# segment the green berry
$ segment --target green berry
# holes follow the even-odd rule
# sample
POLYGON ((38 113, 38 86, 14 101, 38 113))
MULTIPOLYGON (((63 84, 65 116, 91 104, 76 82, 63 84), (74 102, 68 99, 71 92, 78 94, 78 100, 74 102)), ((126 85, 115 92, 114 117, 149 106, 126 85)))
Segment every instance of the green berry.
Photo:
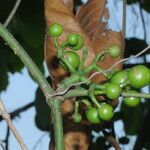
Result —
POLYGON ((78 113, 77 114, 73 114, 73 116, 72 117, 74 122, 76 123, 80 123, 82 120, 82 115, 78 113))
POLYGON ((121 48, 117 45, 112 45, 114 46, 110 46, 108 49, 108 52, 111 57, 116 58, 120 56, 121 54, 121 48))
POLYGON ((74 46, 70 46, 69 48, 76 51, 81 49, 82 48, 84 44, 84 40, 82 36, 78 34, 77 33, 78 37, 78 43, 74 46))
MULTIPOLYGON (((78 67, 80 62, 80 58, 78 54, 76 52, 72 51, 67 51, 65 52, 64 53, 64 57, 69 63, 70 61, 70 63, 76 70, 78 67)), ((65 70, 68 70, 66 65, 64 63, 60 62, 61 67, 65 70)))
POLYGON ((106 88, 105 91, 105 95, 106 93, 107 98, 114 100, 118 98, 119 98, 119 97, 121 93, 121 89, 119 85, 114 83, 109 83, 106 88))
POLYGON ((100 122, 100 120, 98 114, 98 110, 94 107, 90 108, 86 111, 86 117, 89 122, 93 124, 99 124, 100 122))
MULTIPOLYGON (((123 100, 123 102, 126 106, 131 107, 137 107, 135 106, 139 105, 141 99, 137 97, 124 97, 123 100)), ((138 92, 134 90, 131 90, 126 93, 132 93, 130 94, 134 93, 138 93, 138 92)))
POLYGON ((76 34, 69 34, 67 37, 67 41, 70 46, 74 46, 78 44, 78 35, 76 34))
POLYGON ((63 29, 62 25, 61 25, 57 23, 52 23, 54 24, 51 24, 48 30, 49 35, 52 37, 58 37, 63 33, 63 29))
POLYGON ((105 121, 108 121, 112 119, 114 112, 113 114, 113 110, 112 106, 108 105, 110 104, 103 103, 98 109, 98 113, 100 118, 101 119, 105 121))
POLYGON ((138 65, 134 67, 130 69, 129 69, 128 73, 128 77, 130 85, 135 88, 141 88, 148 85, 150 82, 150 72, 149 68, 145 67, 147 66, 142 65, 138 65))

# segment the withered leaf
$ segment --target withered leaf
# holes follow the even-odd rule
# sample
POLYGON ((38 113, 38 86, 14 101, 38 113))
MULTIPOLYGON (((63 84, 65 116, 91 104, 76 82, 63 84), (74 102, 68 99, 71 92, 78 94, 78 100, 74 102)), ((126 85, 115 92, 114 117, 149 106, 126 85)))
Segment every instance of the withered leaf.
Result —
MULTIPOLYGON (((62 24, 64 28, 64 32, 62 36, 59 38, 60 42, 62 42, 66 39, 66 35, 69 33, 78 33, 83 36, 83 37, 85 41, 85 45, 88 49, 88 57, 86 61, 86 66, 90 64, 94 57, 96 55, 101 51, 105 50, 110 46, 115 44, 121 47, 122 51, 122 55, 123 54, 123 45, 124 45, 122 36, 121 32, 116 32, 111 30, 107 30, 106 28, 107 22, 102 22, 102 18, 108 19, 109 17, 109 13, 107 8, 106 7, 107 0, 90 0, 85 4, 78 10, 76 16, 73 12, 73 1, 71 0, 45 0, 45 18, 47 27, 52 23, 58 23, 62 24)), ((59 67, 56 63, 51 63, 53 62, 56 55, 56 51, 53 44, 52 40, 46 33, 45 46, 45 56, 46 60, 49 70, 52 74, 55 79, 59 79, 65 76, 66 76, 66 72, 59 67)), ((116 59, 112 59, 112 58, 108 56, 103 62, 99 64, 101 66, 105 68, 108 68, 122 57, 122 56, 120 58, 116 59)), ((103 78, 100 76, 96 76, 95 81, 102 81, 103 78)), ((120 69, 121 65, 118 65, 117 68, 120 69)), ((79 55, 81 55, 81 52, 79 51, 79 55)))

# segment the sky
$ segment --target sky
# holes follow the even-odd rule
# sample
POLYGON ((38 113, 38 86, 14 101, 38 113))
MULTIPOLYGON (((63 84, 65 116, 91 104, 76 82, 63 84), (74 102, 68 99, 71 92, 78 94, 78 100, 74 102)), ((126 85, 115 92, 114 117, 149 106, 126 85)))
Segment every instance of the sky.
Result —
MULTIPOLYGON (((1 97, 5 105, 8 112, 12 112, 14 110, 28 103, 33 101, 35 96, 34 94, 36 90, 37 86, 32 80, 29 75, 27 69, 24 68, 21 73, 9 74, 9 85, 6 91, 1 93, 1 97)), ((42 132, 36 128, 34 122, 35 110, 36 109, 32 108, 27 111, 21 113, 20 118, 16 118, 13 122, 16 127, 23 138, 25 142, 28 146, 30 150, 46 150, 48 145, 49 140, 49 136, 47 132, 42 132), (42 141, 38 141, 41 137, 42 141)), ((142 39, 143 37, 143 31, 139 30, 142 26, 141 17, 133 14, 133 12, 139 12, 139 9, 137 5, 135 5, 131 7, 129 5, 127 8, 127 26, 126 37, 130 38, 135 36, 142 39), (132 26, 136 24, 138 24, 137 25, 136 29, 132 26)), ((109 21, 109 29, 110 27, 115 30, 121 29, 121 25, 122 5, 121 0, 116 7, 114 7, 114 3, 111 3, 108 7, 112 8, 111 11, 112 15, 109 21)), ((10 150, 20 150, 20 149, 13 135, 12 134, 10 135, 9 144, 10 150)), ((0 125, 0 140, 2 140, 5 138, 6 130, 6 123, 3 121, 0 125)), ((117 122, 115 123, 115 127, 118 136, 122 136, 124 133, 122 132, 123 126, 121 122, 117 122)), ((147 23, 150 22, 150 15, 148 15, 144 10, 143 12, 147 23)), ((150 43, 150 40, 149 36, 150 34, 150 30, 148 30, 149 25, 148 23, 146 27, 147 29, 147 42, 150 43)), ((135 140, 135 137, 133 137, 131 143, 129 145, 132 150, 132 146, 135 140)), ((129 150, 129 147, 128 148, 124 147, 123 149, 125 150, 129 150)), ((45 75, 49 75, 48 74, 47 70, 45 75)))

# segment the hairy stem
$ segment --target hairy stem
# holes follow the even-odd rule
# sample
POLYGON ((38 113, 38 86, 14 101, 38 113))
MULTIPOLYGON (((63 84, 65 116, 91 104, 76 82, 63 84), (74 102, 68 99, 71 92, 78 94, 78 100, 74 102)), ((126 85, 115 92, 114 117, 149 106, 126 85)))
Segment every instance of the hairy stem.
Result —
POLYGON ((40 71, 33 61, 26 52, 23 48, 13 36, 0 22, 0 35, 6 42, 14 52, 22 61, 24 64, 28 69, 35 80, 38 83, 44 94, 48 100, 48 104, 51 108, 54 115, 53 115, 55 134, 55 142, 57 150, 64 150, 63 137, 63 132, 62 127, 63 127, 61 114, 60 109, 60 103, 58 99, 50 99, 51 94, 53 94, 53 90, 50 86, 49 84, 40 71))

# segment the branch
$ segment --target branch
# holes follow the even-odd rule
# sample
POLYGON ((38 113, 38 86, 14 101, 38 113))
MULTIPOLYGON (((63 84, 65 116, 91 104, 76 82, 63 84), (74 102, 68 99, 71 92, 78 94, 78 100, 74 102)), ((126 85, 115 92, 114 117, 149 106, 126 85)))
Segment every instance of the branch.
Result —
POLYGON ((8 17, 4 24, 4 25, 6 28, 14 16, 21 2, 21 0, 17 0, 14 7, 8 17))
POLYGON ((13 124, 8 113, 6 112, 5 107, 1 99, 0 100, 0 111, 2 116, 6 121, 10 129, 14 135, 20 146, 22 150, 28 150, 28 149, 22 138, 13 124))
POLYGON ((145 22, 142 10, 142 4, 141 0, 138 0, 139 4, 139 8, 142 22, 144 33, 144 39, 146 42, 146 29, 145 22))
POLYGON ((123 0, 123 9, 122 22, 122 33, 124 39, 126 35, 126 0, 123 0))
POLYGON ((4 142, 0 140, 0 147, 3 149, 1 150, 6 150, 5 147, 4 142))
MULTIPOLYGON (((10 113, 9 114, 11 119, 15 119, 16 117, 20 115, 20 113, 21 113, 27 110, 35 105, 35 104, 36 103, 32 102, 28 104, 18 109, 17 109, 14 111, 10 113)), ((3 119, 0 115, 0 121, 4 120, 3 119)))
POLYGON ((61 105, 61 103, 59 99, 54 99, 50 97, 53 92, 54 92, 53 90, 46 79, 45 78, 40 71, 33 61, 23 48, 13 36, 0 22, 0 35, 6 42, 14 52, 22 61, 29 71, 38 85, 39 85, 43 92, 46 98, 48 104, 52 111, 53 121, 54 125, 55 141, 56 149, 59 150, 64 150, 63 129, 62 118, 60 109, 61 105))
POLYGON ((124 62, 138 57, 150 49, 150 45, 147 46, 147 47, 137 54, 127 58, 122 59, 118 61, 113 65, 109 68, 105 70, 99 71, 92 74, 89 78, 90 79, 91 79, 95 76, 99 74, 110 72, 112 71, 114 67, 115 67, 119 64, 124 62))
POLYGON ((121 149, 117 141, 116 140, 111 134, 104 130, 102 130, 103 133, 107 141, 111 143, 111 144, 115 149, 116 150, 121 150, 121 149))
POLYGON ((6 137, 4 141, 6 144, 6 149, 4 150, 9 150, 9 146, 8 148, 9 144, 10 131, 9 127, 7 125, 7 128, 6 137))

